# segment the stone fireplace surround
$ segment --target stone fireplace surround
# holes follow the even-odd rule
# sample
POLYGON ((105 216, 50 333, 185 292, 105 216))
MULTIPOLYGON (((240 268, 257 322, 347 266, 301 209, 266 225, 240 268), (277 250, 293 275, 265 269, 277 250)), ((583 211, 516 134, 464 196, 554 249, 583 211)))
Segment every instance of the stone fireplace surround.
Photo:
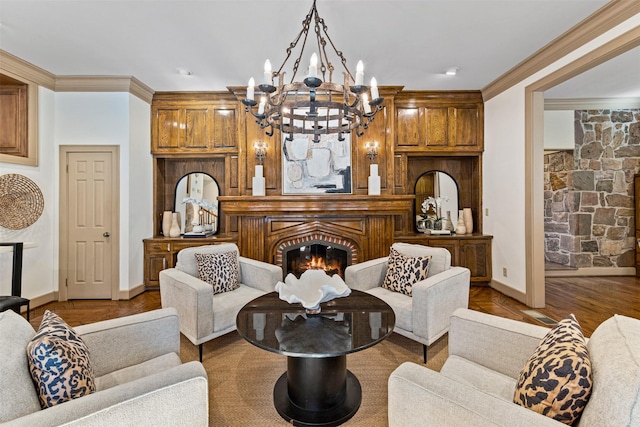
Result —
POLYGON ((413 227, 411 220, 413 213, 414 196, 399 196, 331 195, 329 196, 220 196, 220 206, 223 211, 238 218, 238 244, 241 255, 282 266, 282 252, 284 248, 306 241, 319 240, 339 244, 351 250, 352 263, 360 262, 370 259, 386 256, 397 235, 407 234, 413 227))

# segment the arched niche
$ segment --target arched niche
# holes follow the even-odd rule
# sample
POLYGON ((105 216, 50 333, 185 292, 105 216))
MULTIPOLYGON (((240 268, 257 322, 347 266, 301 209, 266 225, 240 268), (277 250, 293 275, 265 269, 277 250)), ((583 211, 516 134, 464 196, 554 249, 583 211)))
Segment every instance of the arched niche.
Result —
POLYGON ((449 211, 454 227, 458 219, 458 212, 460 208, 459 191, 457 182, 452 176, 445 172, 432 170, 424 173, 417 179, 414 191, 415 196, 415 217, 416 221, 422 217, 422 203, 430 197, 443 199, 440 204, 438 213, 434 212, 432 207, 429 209, 428 214, 435 215, 446 218, 449 211))

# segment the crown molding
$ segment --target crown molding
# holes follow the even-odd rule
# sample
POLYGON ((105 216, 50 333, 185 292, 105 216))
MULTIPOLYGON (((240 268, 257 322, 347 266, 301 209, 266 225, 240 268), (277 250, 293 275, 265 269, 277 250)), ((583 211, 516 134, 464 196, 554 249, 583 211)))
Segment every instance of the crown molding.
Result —
POLYGON ((613 0, 533 54, 482 89, 483 98, 485 102, 525 79, 611 29, 630 18, 640 13, 640 1, 632 0, 613 0))
POLYGON ((22 77, 20 78, 36 85, 42 86, 48 89, 53 90, 55 86, 55 75, 23 60, 5 51, 0 49, 0 70, 22 77))
POLYGON ((55 82, 55 92, 128 92, 148 103, 151 104, 154 92, 152 89, 133 76, 57 76, 55 82))
POLYGON ((636 109, 640 108, 640 97, 626 97, 622 98, 592 98, 560 99, 544 99, 544 107, 545 111, 556 110, 586 110, 609 109, 636 109))

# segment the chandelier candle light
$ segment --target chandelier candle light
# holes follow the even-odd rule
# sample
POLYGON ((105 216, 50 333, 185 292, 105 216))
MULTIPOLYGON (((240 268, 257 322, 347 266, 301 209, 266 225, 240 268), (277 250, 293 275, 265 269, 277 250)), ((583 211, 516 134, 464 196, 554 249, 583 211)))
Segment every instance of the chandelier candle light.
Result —
POLYGON ((265 61, 263 82, 256 87, 262 94, 259 104, 255 99, 256 95, 255 79, 251 78, 248 84, 246 98, 242 100, 246 111, 254 116, 261 129, 267 129, 266 134, 271 137, 277 127, 289 142, 296 134, 313 135, 313 142, 318 143, 321 135, 337 134, 339 142, 344 140, 344 135, 355 131, 356 135, 362 136, 377 112, 381 110, 383 100, 380 96, 375 78, 371 78, 371 87, 364 85, 364 66, 361 60, 357 65, 355 79, 348 69, 342 52, 337 50, 327 31, 327 27, 323 19, 318 14, 315 0, 303 23, 303 28, 286 50, 286 58, 278 70, 273 73, 270 61, 265 61), (318 51, 311 55, 307 77, 301 82, 294 81, 302 58, 309 31, 312 26, 316 35, 318 51), (334 68, 326 52, 327 43, 339 58, 344 70, 344 85, 333 83, 332 79, 334 68), (301 50, 293 66, 293 76, 289 84, 284 82, 285 73, 283 69, 300 39, 303 39, 301 50))

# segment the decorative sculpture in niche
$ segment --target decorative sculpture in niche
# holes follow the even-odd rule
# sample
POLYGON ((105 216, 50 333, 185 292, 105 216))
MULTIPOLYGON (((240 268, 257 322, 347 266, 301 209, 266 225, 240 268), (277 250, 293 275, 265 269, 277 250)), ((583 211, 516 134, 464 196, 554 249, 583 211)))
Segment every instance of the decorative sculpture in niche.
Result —
POLYGON ((416 202, 416 229, 421 232, 425 232, 425 230, 440 230, 442 227, 442 213, 450 211, 451 215, 450 223, 454 224, 458 222, 459 198, 458 187, 456 182, 451 176, 444 172, 438 171, 427 171, 417 180, 415 188, 416 202), (436 223, 439 218, 440 222, 436 223))

